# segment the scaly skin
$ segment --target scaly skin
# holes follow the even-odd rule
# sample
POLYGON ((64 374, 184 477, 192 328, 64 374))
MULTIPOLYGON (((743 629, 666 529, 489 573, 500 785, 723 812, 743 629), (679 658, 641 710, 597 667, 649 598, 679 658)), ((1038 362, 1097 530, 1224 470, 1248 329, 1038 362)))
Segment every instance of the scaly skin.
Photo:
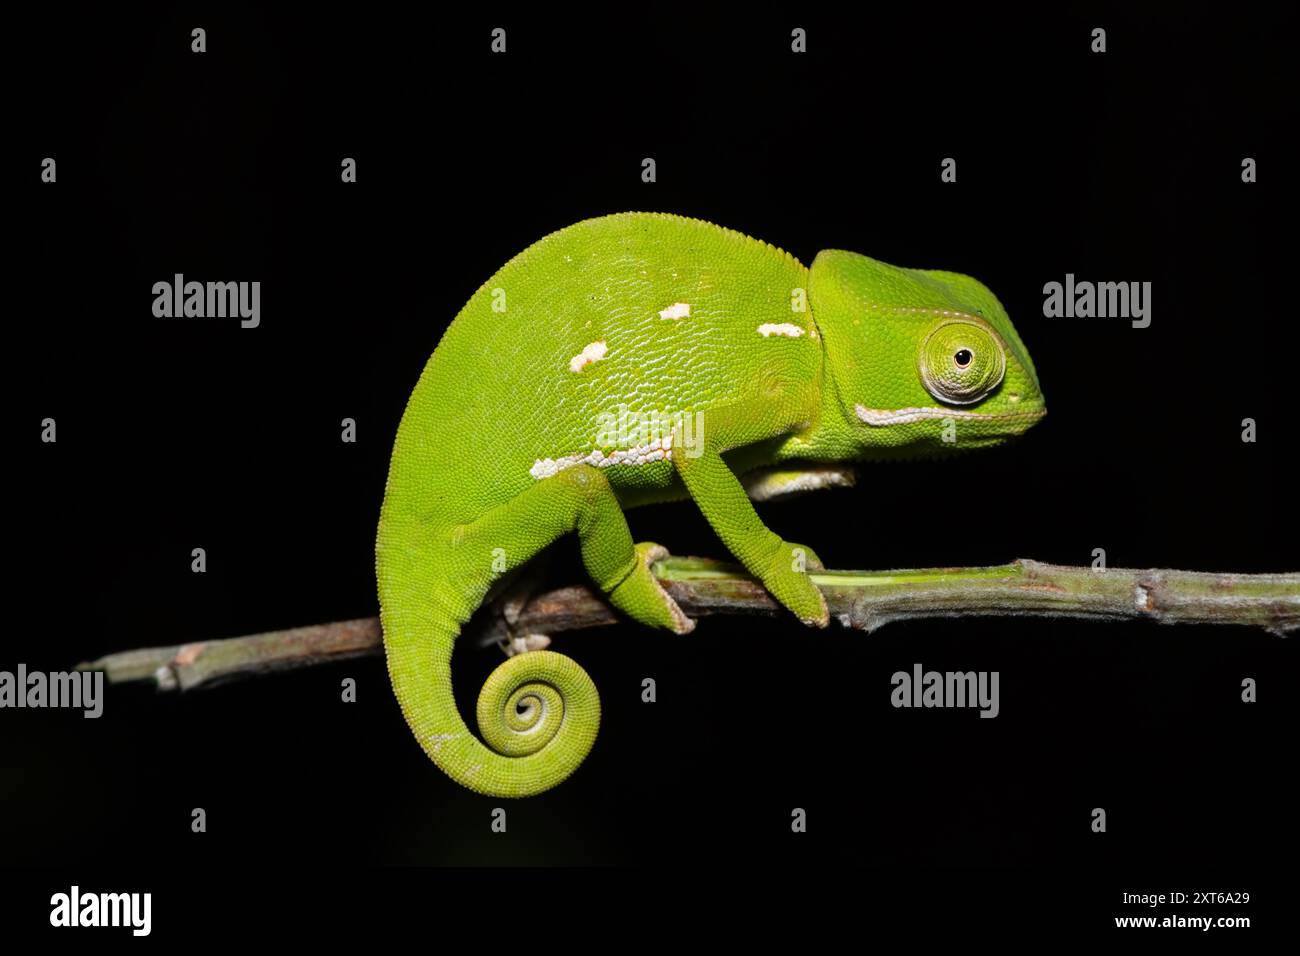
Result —
POLYGON ((389 674, 407 722, 431 759, 454 780, 481 793, 514 798, 543 792, 566 778, 590 752, 599 722, 599 698, 586 672, 564 655, 540 650, 510 658, 492 673, 477 702, 481 741, 471 734, 454 704, 450 667, 454 639, 493 586, 562 535, 577 531, 586 570, 616 608, 641 623, 683 634, 694 626, 651 576, 650 565, 665 551, 653 543, 634 544, 623 516, 625 507, 690 496, 737 559, 806 625, 826 626, 826 604, 804 571, 821 566, 811 549, 782 540, 763 525, 749 500, 846 483, 849 471, 833 464, 996 444, 1029 428, 1045 411, 1032 363, 1000 304, 982 284, 958 274, 899 269, 852 253, 823 252, 810 269, 776 248, 706 222, 662 214, 630 213, 589 220, 552 234, 514 258, 477 291, 447 330, 414 389, 397 434, 378 532, 377 573, 389 674), (666 421, 662 434, 609 428, 622 411, 666 421))

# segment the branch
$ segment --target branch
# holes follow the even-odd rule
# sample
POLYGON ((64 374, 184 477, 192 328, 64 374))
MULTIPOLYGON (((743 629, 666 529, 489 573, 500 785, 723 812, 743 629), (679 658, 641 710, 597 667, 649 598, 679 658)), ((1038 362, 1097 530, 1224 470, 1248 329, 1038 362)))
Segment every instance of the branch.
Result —
MULTIPOLYGON (((1233 624, 1260 627, 1280 637, 1300 626, 1300 574, 1220 574, 1171 570, 1093 569, 1051 565, 1022 559, 1002 566, 888 571, 815 571, 810 577, 825 595, 832 616, 846 626, 871 632, 891 621, 940 617, 997 616, 1036 616, 1110 620, 1150 619, 1163 623, 1233 624)), ((373 617, 234 638, 120 652, 78 666, 79 670, 104 670, 110 683, 150 680, 161 690, 187 690, 217 682, 383 652, 379 620, 373 617)), ((667 558, 653 566, 658 579, 689 617, 721 614, 779 616, 785 613, 762 587, 736 567, 704 558, 667 558)), ((508 632, 514 635, 546 635, 619 623, 621 618, 586 587, 565 587, 529 598, 508 632)), ((508 628, 499 619, 479 642, 496 644, 508 628)))

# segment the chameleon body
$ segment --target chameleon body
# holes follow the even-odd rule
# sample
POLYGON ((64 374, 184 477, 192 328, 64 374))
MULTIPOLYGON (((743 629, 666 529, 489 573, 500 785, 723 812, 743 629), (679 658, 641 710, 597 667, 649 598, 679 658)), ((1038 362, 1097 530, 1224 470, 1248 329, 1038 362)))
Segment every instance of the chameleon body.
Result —
POLYGON ((545 791, 566 778, 590 752, 599 722, 599 699, 591 679, 573 660, 537 649, 509 658, 490 675, 477 701, 480 739, 470 732, 454 701, 450 664, 459 630, 495 588, 555 539, 576 531, 587 572, 616 608, 639 623, 683 634, 694 626, 654 579, 650 565, 666 552, 655 543, 633 543, 622 509, 650 502, 690 497, 734 556, 806 625, 828 624, 826 603, 805 572, 821 565, 812 549, 783 540, 764 526, 751 501, 848 482, 850 463, 993 445, 1029 429, 1046 411, 1032 361, 994 294, 973 278, 949 272, 902 269, 847 251, 822 251, 809 268, 773 246, 706 222, 666 214, 626 213, 584 221, 551 234, 515 257, 475 293, 445 333, 418 381, 397 432, 378 532, 377 573, 389 675, 407 722, 429 757, 454 780, 480 793, 517 798, 545 791))

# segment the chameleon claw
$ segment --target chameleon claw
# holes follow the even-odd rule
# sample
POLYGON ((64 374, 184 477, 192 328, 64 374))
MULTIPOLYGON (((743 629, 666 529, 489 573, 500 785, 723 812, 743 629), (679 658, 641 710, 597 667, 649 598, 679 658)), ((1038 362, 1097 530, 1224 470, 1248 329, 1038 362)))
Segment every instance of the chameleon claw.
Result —
POLYGON ((507 657, 513 657, 520 654, 547 649, 551 643, 550 637, 544 634, 534 633, 529 633, 522 635, 515 635, 503 640, 498 641, 498 645, 507 657))

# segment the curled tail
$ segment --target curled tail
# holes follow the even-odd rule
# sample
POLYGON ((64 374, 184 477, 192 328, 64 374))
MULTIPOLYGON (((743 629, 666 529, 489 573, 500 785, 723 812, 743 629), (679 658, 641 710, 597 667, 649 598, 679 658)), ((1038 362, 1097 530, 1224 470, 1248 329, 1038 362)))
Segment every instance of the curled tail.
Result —
POLYGON ((457 710, 451 679, 452 651, 461 626, 481 598, 466 597, 464 614, 449 612, 435 596, 456 579, 439 578, 430 568, 397 572, 385 568, 382 554, 380 562, 381 617, 390 679, 408 725, 427 754, 451 779, 481 794, 504 797, 523 797, 541 793, 559 784, 583 762, 594 742, 600 722, 599 696, 592 680, 574 660, 550 651, 532 651, 508 659, 493 671, 481 690, 477 705, 478 726, 486 744, 473 735, 457 710))

